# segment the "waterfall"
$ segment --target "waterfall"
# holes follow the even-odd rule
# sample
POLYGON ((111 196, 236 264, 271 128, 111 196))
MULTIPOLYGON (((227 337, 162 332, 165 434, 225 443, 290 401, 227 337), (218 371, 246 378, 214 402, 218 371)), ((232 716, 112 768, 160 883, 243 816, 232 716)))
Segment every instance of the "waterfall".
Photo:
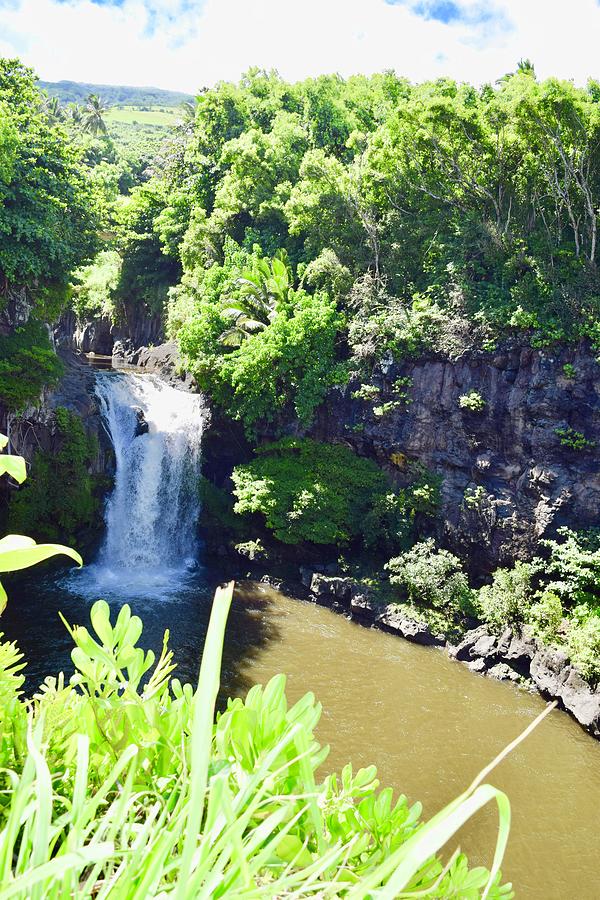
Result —
POLYGON ((106 533, 97 562, 88 568, 90 587, 96 594, 146 595, 176 587, 187 572, 196 566, 198 547, 196 528, 199 508, 198 495, 202 435, 205 418, 200 396, 173 389, 155 376, 107 372, 96 372, 96 390, 103 417, 114 447, 116 462, 115 485, 107 503, 105 515, 106 533))

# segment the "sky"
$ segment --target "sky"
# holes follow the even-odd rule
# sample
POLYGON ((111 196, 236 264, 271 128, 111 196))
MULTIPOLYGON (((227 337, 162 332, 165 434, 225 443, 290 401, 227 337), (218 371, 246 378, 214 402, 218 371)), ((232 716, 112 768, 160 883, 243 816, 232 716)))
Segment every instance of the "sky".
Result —
POLYGON ((0 56, 18 56, 46 80, 71 80, 110 84, 144 85, 193 92, 222 80, 235 80, 251 66, 278 70, 282 76, 293 81, 323 73, 364 74, 390 69, 415 81, 446 75, 476 83, 492 81, 515 68, 519 59, 531 58, 540 77, 554 75, 584 84, 589 77, 600 78, 600 0, 330 0, 0 0, 0 56))

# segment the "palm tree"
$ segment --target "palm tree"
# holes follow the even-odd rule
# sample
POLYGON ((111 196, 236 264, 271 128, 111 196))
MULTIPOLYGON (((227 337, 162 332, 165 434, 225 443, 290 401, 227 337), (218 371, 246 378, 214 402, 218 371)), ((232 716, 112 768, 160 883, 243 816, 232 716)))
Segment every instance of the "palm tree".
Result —
POLYGON ((67 107, 66 114, 66 119, 75 126, 83 126, 86 111, 85 107, 76 103, 72 103, 67 107))
POLYGON ((43 100, 44 111, 49 118, 56 122, 63 121, 65 117, 65 112, 58 98, 54 96, 48 96, 43 100))
POLYGON ((281 306, 288 300, 292 285, 292 275, 286 251, 281 249, 270 262, 265 259, 258 260, 252 269, 243 271, 236 283, 239 289, 239 296, 234 300, 229 301, 230 305, 223 310, 224 317, 232 320, 233 324, 221 334, 219 340, 224 346, 239 347, 247 337, 264 329, 272 322, 281 306))
POLYGON ((104 117, 109 108, 97 94, 90 94, 86 102, 84 124, 84 130, 92 133, 95 137, 100 133, 107 134, 107 126, 104 117))

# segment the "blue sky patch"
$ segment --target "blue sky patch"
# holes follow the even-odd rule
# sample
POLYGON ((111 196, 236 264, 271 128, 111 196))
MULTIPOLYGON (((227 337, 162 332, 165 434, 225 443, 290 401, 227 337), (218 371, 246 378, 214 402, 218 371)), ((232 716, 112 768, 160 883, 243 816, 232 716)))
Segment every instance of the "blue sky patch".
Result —
POLYGON ((432 19, 447 24, 459 21, 463 18, 463 14, 459 6, 452 0, 433 0, 433 2, 420 2, 411 8, 418 15, 428 19, 432 19))

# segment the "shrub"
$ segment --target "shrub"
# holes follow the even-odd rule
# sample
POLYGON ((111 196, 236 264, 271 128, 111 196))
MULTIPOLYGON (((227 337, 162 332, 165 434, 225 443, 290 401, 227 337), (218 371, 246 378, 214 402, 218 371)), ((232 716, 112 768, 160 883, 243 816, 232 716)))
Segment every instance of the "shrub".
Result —
POLYGON ((408 600, 418 605, 426 605, 445 612, 451 616, 464 612, 470 612, 472 605, 472 593, 460 561, 456 556, 445 550, 436 550, 434 540, 428 539, 417 544, 406 552, 388 562, 386 568, 390 573, 390 583, 399 589, 408 600))
POLYGON ((554 429, 555 433, 559 439, 561 445, 570 449, 577 450, 582 450, 591 448, 595 446, 595 442, 591 440, 586 439, 584 434, 569 426, 567 427, 559 427, 554 429))
POLYGON ((373 510, 376 498, 389 492, 385 474, 372 462, 357 456, 345 446, 323 444, 307 439, 285 439, 258 449, 258 459, 234 469, 232 476, 237 501, 234 508, 237 513, 261 513, 277 539, 292 544, 305 541, 321 544, 346 544, 364 533, 365 519, 373 510))
POLYGON ((243 422, 247 431, 251 433, 258 422, 272 422, 287 411, 294 412, 301 425, 310 424, 315 409, 323 399, 331 386, 344 382, 347 376, 344 366, 336 364, 336 338, 343 321, 334 306, 325 296, 306 296, 298 297, 293 309, 277 316, 269 327, 247 338, 239 349, 225 356, 217 370, 216 399, 224 405, 232 417, 243 422))
POLYGON ((532 565, 518 561, 512 569, 500 568, 494 572, 491 584, 483 587, 478 591, 477 604, 481 617, 493 630, 502 631, 506 626, 523 622, 527 620, 532 602, 532 565))
POLYGON ((373 408, 373 412, 374 416, 379 417, 385 417, 391 413, 401 405, 399 401, 388 401, 373 408))
POLYGON ((532 626, 535 634, 545 643, 551 643, 557 640, 564 613, 560 597, 550 590, 545 590, 539 600, 530 609, 528 620, 532 626))
POLYGON ((352 392, 352 398, 358 400, 368 401, 366 402, 377 400, 380 394, 380 389, 377 385, 371 384, 361 384, 359 388, 356 391, 352 392))
POLYGON ((597 604, 600 591, 600 550, 595 546, 594 535, 579 534, 567 528, 561 528, 559 531, 560 541, 549 539, 541 541, 541 545, 549 551, 549 559, 537 563, 540 576, 546 588, 558 594, 564 603, 572 605, 586 602, 592 606, 597 604))
POLYGON ((236 324, 251 321, 235 346, 224 338, 233 331, 243 332, 243 328, 233 327, 231 313, 244 303, 242 282, 251 282, 250 274, 253 278, 276 265, 277 258, 269 262, 258 255, 258 249, 252 256, 229 242, 226 248, 226 257, 224 266, 213 265, 201 275, 188 278, 185 289, 173 292, 169 324, 170 332, 177 335, 185 366, 194 374, 198 382, 229 415, 243 423, 248 434, 252 435, 258 423, 272 422, 283 416, 295 415, 302 424, 308 424, 316 407, 324 398, 330 387, 347 381, 346 366, 337 363, 336 340, 344 322, 333 301, 324 292, 311 295, 291 287, 288 273, 279 293, 271 289, 279 282, 273 277, 260 281, 263 291, 257 289, 265 320, 253 324, 251 315, 238 317, 236 324))
POLYGON ((9 335, 0 335, 0 402, 10 411, 17 412, 23 410, 27 404, 39 402, 44 387, 51 387, 57 383, 63 372, 63 366, 51 346, 47 329, 42 323, 31 320, 23 327, 9 335))
POLYGON ((413 484, 394 492, 381 493, 374 496, 372 506, 364 519, 362 527, 363 539, 366 548, 372 550, 376 549, 390 553, 406 548, 413 543, 423 524, 438 513, 440 499, 439 478, 426 470, 416 472, 417 476, 413 484))
POLYGON ((465 409, 474 412, 479 412, 485 410, 486 402, 477 391, 472 391, 465 395, 461 395, 458 402, 461 409, 465 409))
POLYGON ((74 283, 72 287, 72 306, 79 320, 101 316, 106 316, 112 320, 116 319, 115 292, 119 283, 122 259, 117 251, 102 251, 91 264, 78 270, 74 274, 74 283))
POLYGON ((566 640, 566 647, 572 662, 584 677, 594 682, 598 681, 600 677, 600 616, 598 612, 590 609, 586 604, 576 606, 571 615, 566 640))
POLYGON ((575 366, 569 363, 567 363, 562 366, 563 375, 567 378, 571 380, 575 378, 577 373, 575 366))

